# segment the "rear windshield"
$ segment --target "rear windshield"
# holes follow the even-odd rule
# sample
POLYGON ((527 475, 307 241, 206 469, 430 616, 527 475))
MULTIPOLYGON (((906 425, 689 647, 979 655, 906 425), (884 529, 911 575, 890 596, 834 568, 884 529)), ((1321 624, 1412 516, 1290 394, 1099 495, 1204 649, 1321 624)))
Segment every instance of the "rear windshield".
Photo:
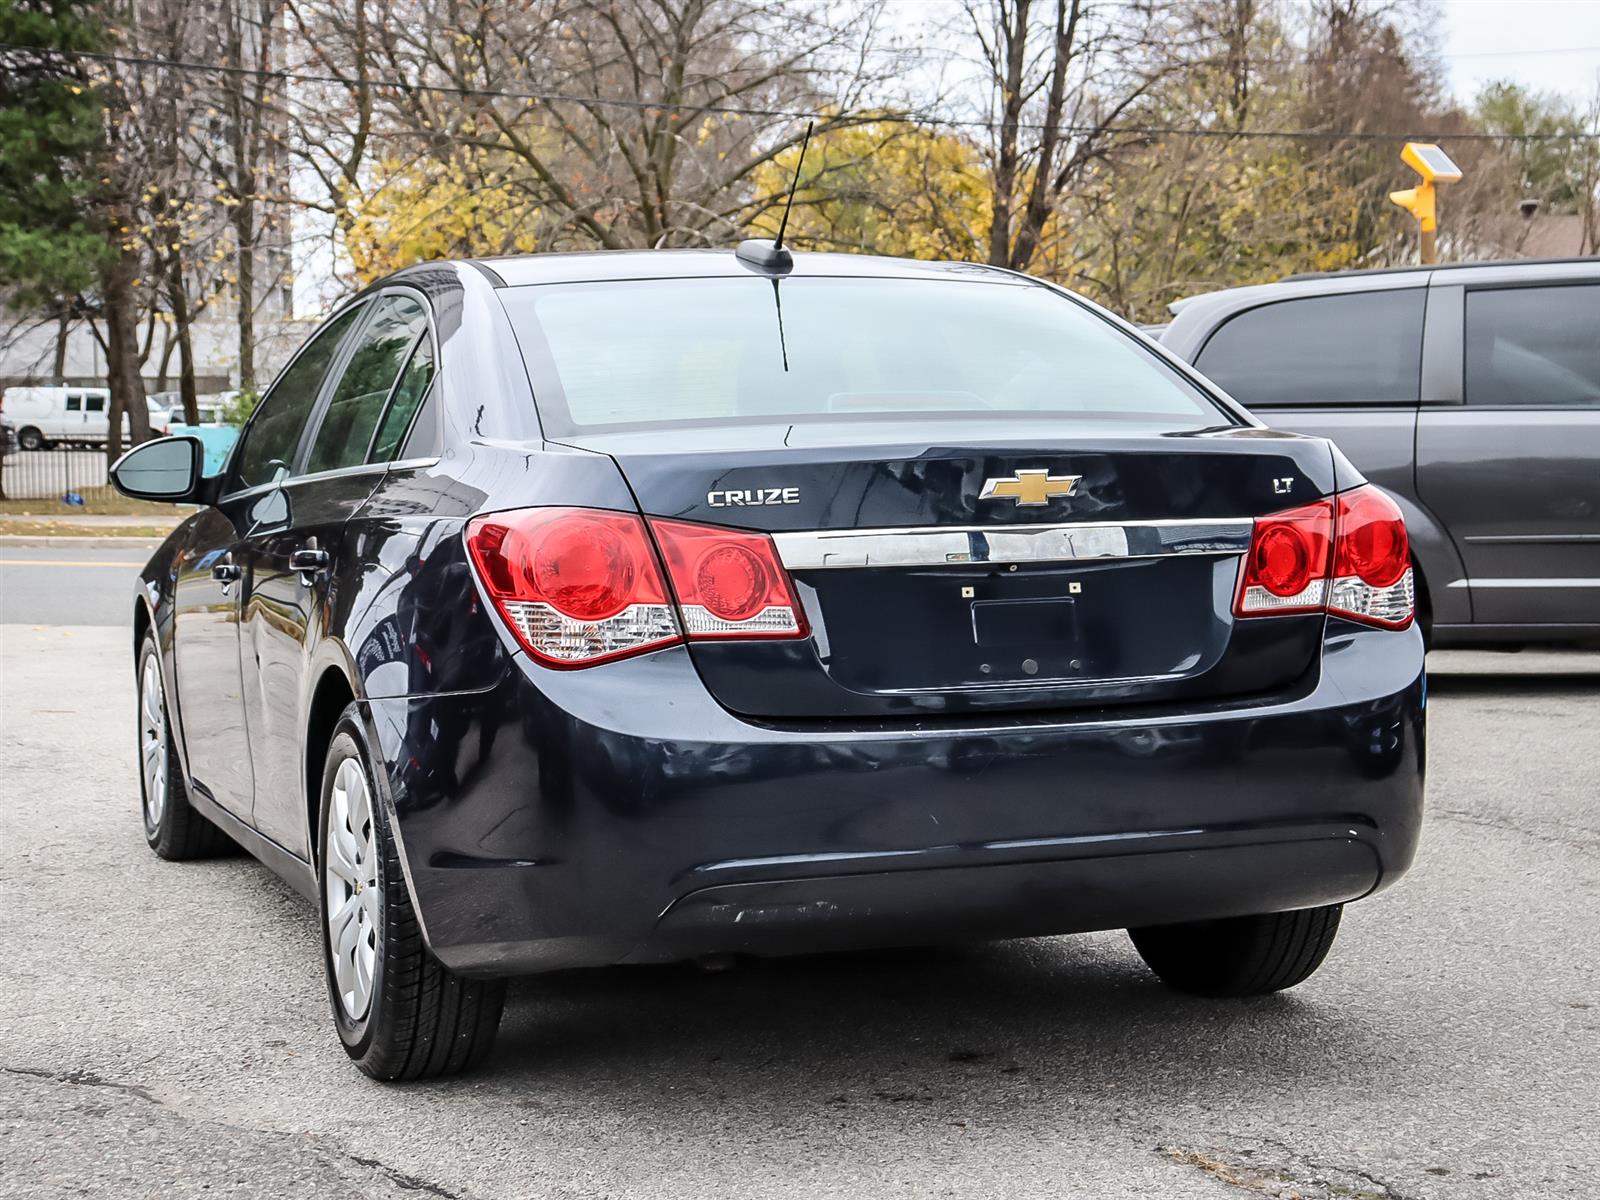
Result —
POLYGON ((550 435, 697 422, 834 420, 847 415, 1053 414, 1194 425, 1227 421, 1220 409, 1137 340, 1083 306, 1037 285, 915 279, 809 277, 774 280, 755 276, 532 286, 500 291, 529 368, 542 421, 550 435))

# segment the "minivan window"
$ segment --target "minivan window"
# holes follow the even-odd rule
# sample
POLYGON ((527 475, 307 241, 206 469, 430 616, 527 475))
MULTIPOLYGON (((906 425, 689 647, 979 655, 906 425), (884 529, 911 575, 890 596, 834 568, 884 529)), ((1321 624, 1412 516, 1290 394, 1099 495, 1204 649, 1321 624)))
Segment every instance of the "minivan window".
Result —
POLYGON ((86 410, 89 412, 104 412, 106 408, 106 398, 102 396, 91 395, 86 397, 86 410))
POLYGON ((83 397, 79 395, 69 395, 66 400, 66 411, 71 412, 81 412, 83 407, 83 397))
POLYGON ((413 297, 397 295, 380 298, 371 320, 364 327, 327 407, 315 437, 307 467, 311 473, 358 465, 365 461, 372 436, 394 384, 418 338, 426 330, 426 316, 422 305, 413 297))
POLYGON ((1469 291, 1466 296, 1465 400, 1468 404, 1487 406, 1600 407, 1600 285, 1524 287, 1469 291))
POLYGON ((325 375, 339 347, 364 305, 357 303, 338 315, 318 332, 268 392, 246 429, 233 455, 225 492, 233 492, 273 482, 290 470, 299 442, 316 402, 325 375))
POLYGON ((1037 284, 930 279, 748 276, 524 287, 500 291, 530 370, 542 423, 551 435, 603 428, 648 428, 694 421, 835 419, 841 415, 1059 415, 1214 425, 1228 421, 1219 407, 1148 348, 1083 306, 1037 284))
POLYGON ((1311 297, 1282 301, 1248 310, 1230 319, 1211 335, 1196 362, 1196 368, 1249 408, 1308 407, 1325 405, 1416 403, 1419 393, 1425 289, 1412 288, 1311 297))

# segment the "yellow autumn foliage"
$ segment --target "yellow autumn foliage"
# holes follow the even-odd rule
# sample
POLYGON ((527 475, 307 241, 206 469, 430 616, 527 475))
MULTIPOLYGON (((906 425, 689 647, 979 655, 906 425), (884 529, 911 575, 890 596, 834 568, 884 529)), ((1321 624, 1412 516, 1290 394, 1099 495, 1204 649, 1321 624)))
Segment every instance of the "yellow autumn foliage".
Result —
MULTIPOLYGON (((817 250, 839 250, 928 259, 980 259, 984 256, 991 209, 990 187, 978 148, 960 137, 896 121, 879 121, 829 130, 814 137, 806 153, 787 235, 796 245, 817 250)), ((800 151, 795 146, 753 172, 754 191, 765 202, 750 224, 759 234, 775 235, 782 212, 782 199, 794 174, 800 151)))
POLYGON ((345 244, 356 273, 364 283, 414 263, 447 258, 523 253, 536 251, 539 211, 514 184, 489 172, 472 170, 458 162, 402 164, 391 161, 380 164, 373 174, 383 183, 360 202, 345 231, 345 244))

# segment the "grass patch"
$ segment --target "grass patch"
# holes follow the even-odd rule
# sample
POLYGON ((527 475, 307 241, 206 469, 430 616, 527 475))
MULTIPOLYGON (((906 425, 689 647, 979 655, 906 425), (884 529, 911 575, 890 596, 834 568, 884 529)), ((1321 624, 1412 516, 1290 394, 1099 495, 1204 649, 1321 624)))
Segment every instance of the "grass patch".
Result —
POLYGON ((0 516, 15 516, 48 519, 53 517, 87 515, 145 516, 170 520, 177 514, 183 514, 187 511, 173 505, 133 499, 116 493, 103 496, 87 497, 84 506, 69 506, 55 499, 0 499, 0 516))
POLYGON ((163 539, 173 530, 171 525, 118 524, 114 525, 87 525, 39 519, 0 519, 0 535, 35 537, 119 537, 163 539))

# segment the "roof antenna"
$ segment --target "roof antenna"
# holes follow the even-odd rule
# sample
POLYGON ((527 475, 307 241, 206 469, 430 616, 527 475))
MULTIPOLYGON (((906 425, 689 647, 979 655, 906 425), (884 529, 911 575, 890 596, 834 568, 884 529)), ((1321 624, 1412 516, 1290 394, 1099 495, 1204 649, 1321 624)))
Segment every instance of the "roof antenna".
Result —
POLYGON ((814 129, 814 120, 808 124, 801 146, 776 238, 770 242, 764 239, 748 239, 741 242, 736 251, 736 257, 748 264, 764 270, 785 273, 793 268, 793 256, 783 242, 794 197, 807 148, 814 129))

